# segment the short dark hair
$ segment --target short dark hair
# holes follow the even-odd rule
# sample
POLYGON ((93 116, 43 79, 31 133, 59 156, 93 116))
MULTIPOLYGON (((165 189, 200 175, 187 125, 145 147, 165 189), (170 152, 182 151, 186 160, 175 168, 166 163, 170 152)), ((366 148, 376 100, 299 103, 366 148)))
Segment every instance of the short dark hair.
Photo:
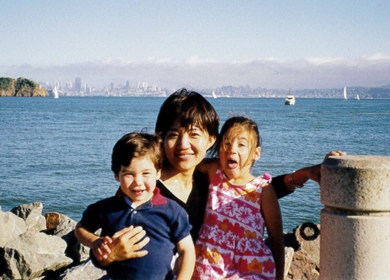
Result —
POLYGON ((218 137, 219 121, 219 117, 214 108, 202 95, 194 91, 189 91, 184 88, 182 88, 173 93, 163 102, 158 115, 155 128, 155 132, 159 134, 164 139, 170 128, 178 121, 181 127, 188 128, 194 125, 198 126, 212 137, 218 137))
POLYGON ((122 166, 129 166, 131 162, 134 158, 140 158, 145 156, 149 156, 155 167, 157 171, 161 170, 162 166, 163 155, 162 148, 162 140, 158 135, 154 134, 143 133, 137 132, 133 132, 123 135, 117 142, 113 147, 111 164, 111 168, 114 173, 118 174, 122 166))

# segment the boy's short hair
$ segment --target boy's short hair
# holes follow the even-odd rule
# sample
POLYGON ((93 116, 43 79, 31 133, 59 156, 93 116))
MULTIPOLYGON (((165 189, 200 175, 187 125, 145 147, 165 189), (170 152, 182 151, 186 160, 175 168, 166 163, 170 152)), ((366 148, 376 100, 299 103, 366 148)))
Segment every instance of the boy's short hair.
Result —
POLYGON ((121 166, 129 166, 134 158, 140 158, 146 156, 148 156, 153 163, 157 171, 161 170, 163 157, 162 142, 161 138, 157 134, 152 134, 136 132, 132 132, 124 135, 116 143, 113 148, 112 155, 111 168, 114 173, 117 174, 120 172, 121 166))

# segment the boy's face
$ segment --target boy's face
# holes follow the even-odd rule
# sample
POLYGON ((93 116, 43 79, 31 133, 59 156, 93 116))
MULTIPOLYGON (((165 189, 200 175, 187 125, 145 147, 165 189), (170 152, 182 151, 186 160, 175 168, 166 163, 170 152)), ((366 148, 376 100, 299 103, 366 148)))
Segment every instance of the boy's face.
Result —
POLYGON ((115 175, 115 179, 120 183, 120 187, 124 194, 133 202, 134 206, 138 206, 150 200, 153 196, 153 192, 156 186, 156 181, 160 178, 161 172, 157 171, 154 165, 148 156, 140 158, 134 158, 131 162, 129 166, 121 166, 119 174, 115 175))

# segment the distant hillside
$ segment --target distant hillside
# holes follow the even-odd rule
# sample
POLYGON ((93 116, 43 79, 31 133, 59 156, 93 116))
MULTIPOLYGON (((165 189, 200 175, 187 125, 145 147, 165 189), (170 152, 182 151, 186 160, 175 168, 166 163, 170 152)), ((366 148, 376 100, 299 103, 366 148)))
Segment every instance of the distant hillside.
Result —
POLYGON ((31 80, 23 78, 13 79, 12 78, 0 77, 0 97, 7 97, 5 96, 12 97, 46 97, 50 95, 45 89, 41 87, 35 82, 31 80))

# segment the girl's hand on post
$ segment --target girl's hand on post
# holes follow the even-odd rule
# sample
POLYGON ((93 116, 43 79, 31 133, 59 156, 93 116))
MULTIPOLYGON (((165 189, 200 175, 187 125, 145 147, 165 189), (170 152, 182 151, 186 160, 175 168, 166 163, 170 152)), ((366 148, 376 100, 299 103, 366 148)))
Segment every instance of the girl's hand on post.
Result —
MULTIPOLYGON (((310 179, 318 183, 319 185, 321 178, 321 164, 315 165, 311 167, 309 167, 307 171, 308 177, 310 179)), ((342 156, 346 155, 346 153, 342 151, 332 151, 328 153, 327 153, 324 158, 324 161, 331 156, 342 156)))

